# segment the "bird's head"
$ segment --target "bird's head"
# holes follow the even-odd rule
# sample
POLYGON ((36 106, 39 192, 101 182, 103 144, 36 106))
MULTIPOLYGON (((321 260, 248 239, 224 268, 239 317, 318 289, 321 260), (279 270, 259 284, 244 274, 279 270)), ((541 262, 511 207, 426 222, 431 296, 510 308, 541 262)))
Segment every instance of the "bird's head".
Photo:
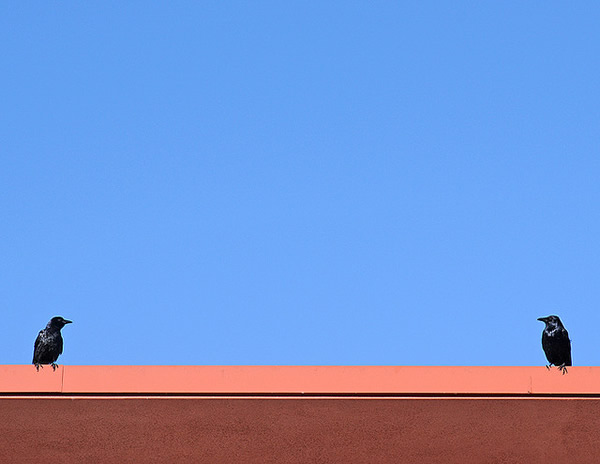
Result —
POLYGON ((72 321, 62 318, 64 317, 59 316, 55 316, 49 321, 48 326, 54 328, 61 329, 67 324, 72 323, 72 321))
POLYGON ((537 318, 537 320, 544 322, 546 325, 546 327, 563 327, 563 325, 559 317, 555 315, 549 315, 551 316, 537 318))

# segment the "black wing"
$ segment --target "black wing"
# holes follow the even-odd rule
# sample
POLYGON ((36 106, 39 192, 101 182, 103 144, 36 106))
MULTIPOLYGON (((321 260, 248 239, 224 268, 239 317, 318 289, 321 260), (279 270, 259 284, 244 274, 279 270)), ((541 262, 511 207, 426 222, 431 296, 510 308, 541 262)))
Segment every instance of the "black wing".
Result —
POLYGON ((43 330, 41 330, 36 338, 35 342, 34 343, 34 351, 32 363, 34 363, 34 364, 39 362, 40 352, 40 345, 43 334, 43 330))

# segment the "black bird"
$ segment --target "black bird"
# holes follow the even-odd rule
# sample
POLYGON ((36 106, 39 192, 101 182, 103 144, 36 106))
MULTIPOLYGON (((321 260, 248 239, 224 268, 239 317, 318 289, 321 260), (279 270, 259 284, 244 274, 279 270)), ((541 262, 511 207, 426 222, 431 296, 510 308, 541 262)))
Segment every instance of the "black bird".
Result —
POLYGON ((554 315, 538 318, 538 320, 545 323, 545 327, 542 333, 542 346, 549 364, 547 367, 549 369, 551 365, 555 365, 563 374, 567 373, 566 366, 572 366, 571 351, 571 345, 568 333, 558 316, 554 315))
POLYGON ((33 363, 38 371, 40 366, 44 364, 51 364, 54 371, 57 366, 56 361, 58 357, 63 351, 63 339, 61 333, 61 329, 67 324, 72 323, 72 321, 64 319, 63 317, 57 316, 51 319, 43 330, 39 332, 34 345, 33 363))

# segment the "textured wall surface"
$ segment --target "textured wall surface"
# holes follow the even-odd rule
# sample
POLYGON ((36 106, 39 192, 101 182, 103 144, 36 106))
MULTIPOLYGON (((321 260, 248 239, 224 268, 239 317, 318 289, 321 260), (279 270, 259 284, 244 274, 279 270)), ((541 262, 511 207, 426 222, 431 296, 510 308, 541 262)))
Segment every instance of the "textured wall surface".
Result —
POLYGON ((597 434, 600 429, 600 400, 564 399, 276 399, 269 398, 251 399, 238 398, 225 399, 96 399, 79 398, 75 399, 4 399, 0 401, 0 447, 4 463, 48 462, 75 463, 98 462, 109 463, 190 462, 223 463, 426 463, 533 463, 560 462, 597 463, 597 434))

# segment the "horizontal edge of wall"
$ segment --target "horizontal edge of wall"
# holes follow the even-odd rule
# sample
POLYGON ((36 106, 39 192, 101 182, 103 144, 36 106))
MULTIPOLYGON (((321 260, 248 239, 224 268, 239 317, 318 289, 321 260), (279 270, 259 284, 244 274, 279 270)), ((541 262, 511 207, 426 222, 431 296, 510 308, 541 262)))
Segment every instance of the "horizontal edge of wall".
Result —
POLYGON ((544 367, 442 366, 60 366, 54 371, 49 365, 37 372, 33 365, 0 365, 0 394, 52 393, 69 394, 242 394, 258 395, 265 394, 317 394, 428 395, 476 394, 507 395, 556 394, 561 395, 600 394, 600 367, 571 367, 564 376, 555 368, 549 370, 544 367))

